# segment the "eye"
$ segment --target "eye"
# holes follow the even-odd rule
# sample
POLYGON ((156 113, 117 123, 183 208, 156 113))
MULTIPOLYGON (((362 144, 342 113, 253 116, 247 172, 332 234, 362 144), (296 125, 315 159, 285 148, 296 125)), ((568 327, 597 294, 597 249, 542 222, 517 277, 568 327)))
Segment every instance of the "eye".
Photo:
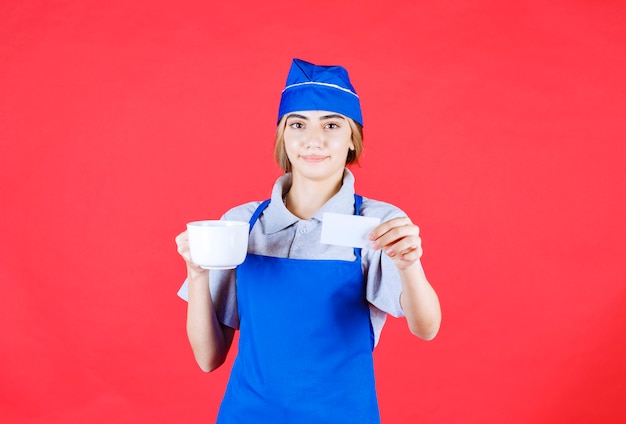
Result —
POLYGON ((325 124, 324 128, 329 129, 335 129, 339 128, 339 124, 338 124, 334 122, 330 122, 326 124, 325 124))
POLYGON ((296 122, 287 123, 290 128, 296 129, 300 129, 304 128, 304 124, 301 122, 296 121, 296 122))

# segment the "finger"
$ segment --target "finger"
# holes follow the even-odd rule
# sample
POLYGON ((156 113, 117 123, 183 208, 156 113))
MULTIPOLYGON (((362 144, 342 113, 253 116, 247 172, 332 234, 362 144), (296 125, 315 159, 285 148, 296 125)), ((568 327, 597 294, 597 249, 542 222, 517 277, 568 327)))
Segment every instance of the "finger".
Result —
POLYGON ((421 239, 418 237, 406 237, 384 248, 385 253, 389 256, 393 257, 408 253, 421 248, 421 239))
POLYGON ((374 238, 379 238, 379 237, 395 228, 411 224, 410 218, 406 217, 399 217, 401 218, 396 218, 383 222, 372 231, 374 238))
POLYGON ((187 240, 188 240, 186 233, 187 232, 185 232, 178 234, 175 238, 175 242, 177 246, 179 246, 187 240))
POLYGON ((392 256, 388 256, 399 265, 402 264, 409 264, 413 263, 417 261, 422 257, 423 251, 421 247, 411 247, 406 249, 400 250, 392 256))
POLYGON ((177 246, 177 251, 182 258, 188 263, 192 263, 189 245, 188 233, 185 231, 177 236, 175 239, 177 246))
POLYGON ((195 263, 191 257, 190 251, 189 250, 185 250, 181 255, 183 259, 184 259, 186 263, 194 267, 198 267, 197 263, 196 265, 195 263))
POLYGON ((401 217, 399 218, 395 218, 388 221, 384 222, 372 230, 369 235, 370 240, 376 240, 384 234, 397 227, 411 224, 410 218, 406 217, 401 217))
POLYGON ((420 248, 416 248, 414 249, 409 251, 401 254, 400 257, 402 261, 409 262, 414 262, 420 259, 423 253, 422 249, 420 248))
POLYGON ((180 248, 180 246, 184 246, 189 244, 189 239, 187 231, 181 233, 175 237, 175 242, 180 248))
POLYGON ((413 242, 419 238, 419 228, 412 224, 411 224, 393 228, 384 234, 374 241, 379 247, 384 249, 393 245, 407 238, 409 242, 413 242))

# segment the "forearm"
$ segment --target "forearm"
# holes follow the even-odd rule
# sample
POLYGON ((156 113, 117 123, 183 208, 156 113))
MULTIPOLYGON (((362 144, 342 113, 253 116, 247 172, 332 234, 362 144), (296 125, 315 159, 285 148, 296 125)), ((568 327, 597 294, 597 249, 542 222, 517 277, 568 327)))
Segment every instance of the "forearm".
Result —
POLYGON ((426 278, 420 263, 417 261, 410 267, 400 271, 403 289, 401 295, 400 301, 407 320, 410 331, 415 335, 425 340, 430 340, 434 338, 439 330, 441 319, 441 311, 438 296, 426 278))
POLYGON ((209 272, 197 273, 189 269, 188 279, 187 334, 196 360, 201 369, 206 372, 212 371, 223 363, 227 355, 230 345, 215 312, 209 289, 209 272))

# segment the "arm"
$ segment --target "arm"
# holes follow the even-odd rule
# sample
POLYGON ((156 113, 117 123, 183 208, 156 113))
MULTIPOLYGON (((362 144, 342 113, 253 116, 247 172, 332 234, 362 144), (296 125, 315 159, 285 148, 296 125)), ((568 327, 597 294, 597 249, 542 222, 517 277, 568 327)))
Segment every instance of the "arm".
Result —
POLYGON ((438 296, 426 278, 420 263, 420 259, 422 255, 421 239, 419 235, 419 228, 411 222, 409 218, 396 218, 382 224, 371 232, 370 237, 374 249, 382 249, 393 261, 398 268, 402 283, 402 291, 400 299, 401 306, 406 316, 407 322, 411 333, 425 340, 430 340, 434 338, 439 330, 441 319, 441 311, 438 296))
POLYGON ((188 285, 187 334, 196 360, 201 369, 206 372, 212 371, 220 366, 225 360, 233 340, 234 329, 220 323, 215 312, 209 288, 209 271, 199 267, 192 262, 189 251, 188 235, 186 231, 175 237, 179 253, 186 262, 187 267, 188 285))

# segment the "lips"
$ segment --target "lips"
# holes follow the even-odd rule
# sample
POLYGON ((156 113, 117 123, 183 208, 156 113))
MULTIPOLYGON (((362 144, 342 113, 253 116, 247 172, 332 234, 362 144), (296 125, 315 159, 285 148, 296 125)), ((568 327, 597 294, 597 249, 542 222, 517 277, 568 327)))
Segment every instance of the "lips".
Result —
POLYGON ((307 162, 321 162, 327 159, 328 156, 322 155, 300 155, 300 158, 307 162))

